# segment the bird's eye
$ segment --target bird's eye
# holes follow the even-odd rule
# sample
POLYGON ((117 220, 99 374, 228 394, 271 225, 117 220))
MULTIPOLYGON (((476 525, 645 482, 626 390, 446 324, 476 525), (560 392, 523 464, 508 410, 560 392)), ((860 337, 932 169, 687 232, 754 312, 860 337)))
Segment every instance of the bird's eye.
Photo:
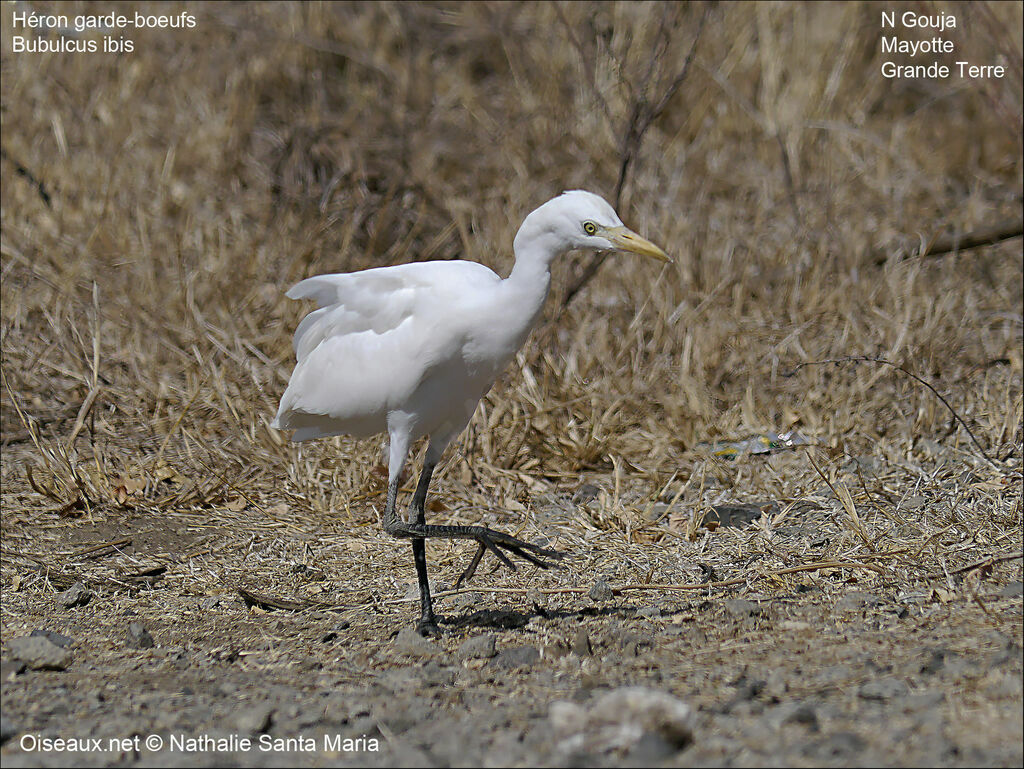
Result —
POLYGON ((583 227, 584 231, 587 235, 592 236, 596 233, 598 228, 593 222, 588 221, 583 223, 583 227))

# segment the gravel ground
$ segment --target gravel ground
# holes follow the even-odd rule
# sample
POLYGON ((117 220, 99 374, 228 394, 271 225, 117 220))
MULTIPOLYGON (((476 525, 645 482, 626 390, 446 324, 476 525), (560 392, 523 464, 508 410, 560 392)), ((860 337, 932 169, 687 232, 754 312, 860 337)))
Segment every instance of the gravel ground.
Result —
MULTIPOLYGON (((597 600, 587 595, 463 594, 439 600, 443 637, 425 640, 411 632, 415 602, 345 611, 270 611, 248 605, 234 592, 202 596, 156 588, 91 591, 75 585, 62 592, 8 583, 4 592, 3 753, 4 766, 213 765, 277 766, 614 765, 1020 765, 1022 682, 1020 561, 995 565, 970 590, 905 593, 873 585, 870 591, 825 575, 787 593, 727 592, 597 600), (97 742, 53 744, 56 739, 97 742)), ((128 518, 123 531, 143 534, 144 520, 128 518)))

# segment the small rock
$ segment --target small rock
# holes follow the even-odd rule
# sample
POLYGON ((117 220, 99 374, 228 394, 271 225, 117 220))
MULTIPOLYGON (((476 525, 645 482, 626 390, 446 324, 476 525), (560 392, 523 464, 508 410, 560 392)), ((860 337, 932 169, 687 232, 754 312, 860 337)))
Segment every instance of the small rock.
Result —
POLYGON ((731 704, 752 700, 758 697, 768 684, 764 679, 749 679, 743 674, 736 683, 737 692, 731 704))
POLYGON ((269 703, 260 703, 254 704, 250 703, 239 708, 228 718, 234 730, 241 734, 248 735, 260 734, 266 732, 271 726, 274 709, 269 703))
POLYGON ((221 596, 209 596, 200 601, 200 608, 204 611, 210 611, 221 604, 221 596))
POLYGON ((600 492, 600 488, 590 483, 585 483, 580 486, 572 496, 572 502, 577 505, 584 505, 596 498, 600 492))
POLYGON ((598 579, 589 591, 589 597, 593 600, 599 602, 609 601, 614 598, 614 593, 608 582, 602 579, 598 579))
POLYGON ((905 510, 912 511, 920 508, 927 504, 928 500, 925 496, 914 495, 906 498, 900 503, 900 507, 905 510))
POLYGON ((92 592, 87 589, 82 582, 77 582, 67 590, 57 595, 57 600, 64 608, 73 608, 86 605, 92 597, 92 592))
POLYGON ((30 632, 30 637, 43 637, 61 648, 69 648, 73 643, 73 639, 58 633, 54 631, 42 629, 37 629, 30 632))
POLYGON ((679 748, 657 734, 646 732, 640 738, 628 751, 626 758, 630 764, 638 766, 653 766, 659 762, 664 761, 678 752, 679 748))
POLYGON ((343 636, 345 630, 346 630, 350 627, 350 623, 346 620, 342 620, 332 629, 320 636, 320 641, 325 644, 334 642, 343 636))
POLYGON ((655 605, 650 605, 648 606, 642 607, 637 610, 637 616, 648 618, 660 617, 663 612, 662 607, 655 605))
POLYGON ((532 665, 540 659, 540 652, 535 646, 522 646, 520 647, 513 647, 505 649, 498 653, 490 663, 491 666, 500 669, 511 669, 519 667, 532 665))
POLYGON ((134 622, 129 624, 127 632, 127 642, 130 647, 142 649, 153 648, 155 645, 154 639, 141 623, 134 622))
POLYGON ((468 639, 459 646, 456 652, 456 659, 461 662, 469 659, 490 658, 495 656, 495 637, 492 635, 480 635, 468 639))
POLYGON ((782 724, 794 723, 803 725, 815 733, 819 730, 819 722, 815 708, 810 703, 802 702, 796 704, 788 709, 781 719, 782 724))
POLYGON ((575 635, 571 645, 571 652, 580 657, 588 656, 592 654, 592 648, 589 636, 585 628, 580 627, 575 635))
POLYGON ((623 653, 629 656, 639 656, 640 642, 640 634, 635 632, 627 632, 622 633, 619 638, 619 647, 623 653))
POLYGON ((877 474, 882 465, 877 458, 869 455, 860 455, 851 457, 844 467, 850 470, 854 470, 859 469, 864 472, 871 474, 877 474))
POLYGON ((561 659, 570 653, 570 648, 564 641, 554 641, 545 645, 542 650, 542 657, 547 660, 561 659))
POLYGON ((954 652, 946 648, 934 648, 928 650, 929 658, 921 667, 920 672, 924 674, 935 674, 941 671, 946 663, 947 657, 951 657, 956 656, 954 652))
POLYGON ((439 646, 419 634, 415 628, 404 628, 398 634, 393 643, 395 651, 401 654, 413 657, 430 657, 438 654, 442 651, 439 646))
POLYGON ((760 605, 754 602, 743 599, 729 599, 724 602, 724 606, 727 612, 736 617, 746 617, 759 615, 762 611, 760 605))
POLYGON ((0 715, 0 744, 4 744, 19 733, 20 729, 11 721, 7 717, 0 715))
POLYGON ((835 605, 835 611, 840 612, 858 611, 877 606, 883 603, 883 599, 876 595, 868 592, 855 591, 846 594, 840 598, 835 605))
POLYGON ((433 660, 430 660, 419 669, 418 674, 420 684, 425 687, 446 687, 451 686, 454 681, 455 675, 454 669, 449 667, 443 667, 433 660))
POLYGON ((713 506, 711 520, 717 520, 721 526, 736 527, 742 527, 761 517, 766 510, 778 512, 778 504, 771 502, 760 504, 730 504, 713 506))
POLYGON ((999 591, 999 595, 1002 597, 1018 597, 1024 594, 1024 582, 1017 580, 1010 582, 999 591))
POLYGON ((908 713, 919 712, 932 712, 944 702, 945 696, 944 692, 940 690, 928 690, 898 698, 891 704, 897 707, 904 712, 908 713))
POLYGON ((664 744, 677 751, 693 741, 694 716, 690 706, 665 692, 641 687, 622 687, 604 694, 589 707, 566 701, 553 702, 549 707, 549 718, 555 731, 561 738, 560 748, 567 752, 583 750, 605 752, 613 750, 647 750, 640 744, 645 740, 660 753, 664 755, 664 744))
POLYGON ((649 524, 657 524, 669 513, 670 505, 662 502, 658 502, 645 509, 642 515, 645 522, 649 524))
POLYGON ((899 680, 894 678, 882 678, 875 680, 866 682, 860 687, 859 694, 861 698, 869 700, 887 700, 896 697, 906 696, 909 690, 906 684, 899 680))
POLYGON ((39 636, 28 636, 12 639, 8 645, 8 649, 12 658, 23 662, 31 668, 37 670, 64 670, 71 664, 73 657, 69 651, 58 646, 46 638, 39 636))
POLYGON ((923 605, 928 603, 930 599, 930 593, 922 592, 905 592, 899 594, 896 599, 900 603, 916 605, 923 605))
POLYGON ((27 669, 27 665, 23 661, 17 660, 3 660, 0 664, 0 680, 5 681, 11 680, 18 675, 19 675, 27 669))

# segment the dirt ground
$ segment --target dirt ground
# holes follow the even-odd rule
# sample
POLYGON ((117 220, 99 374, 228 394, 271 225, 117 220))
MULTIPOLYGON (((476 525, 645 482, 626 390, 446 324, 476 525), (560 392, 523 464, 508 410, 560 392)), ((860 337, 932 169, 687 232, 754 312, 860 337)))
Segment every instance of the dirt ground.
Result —
POLYGON ((13 12, 108 14, 107 4, 38 2, 3 5, 0 464, 0 756, 5 766, 875 766, 1022 766, 1024 336, 1021 3, 913 4, 957 19, 952 29, 898 29, 909 40, 940 33, 955 41, 955 57, 1008 67, 1005 79, 884 78, 877 3, 140 3, 117 7, 196 20, 195 26, 116 32, 135 46, 117 53, 15 53, 12 38, 101 40, 110 33, 13 29, 13 12), (552 293, 537 329, 437 469, 427 512, 430 523, 487 525, 566 553, 561 570, 501 569, 489 555, 470 584, 451 590, 473 548, 430 540, 426 552, 443 635, 425 640, 412 632, 419 610, 410 544, 387 537, 380 526, 386 470, 380 440, 341 437, 295 445, 269 425, 294 364, 290 337, 308 306, 285 299, 287 287, 311 275, 430 259, 471 258, 507 275, 514 232, 527 212, 563 189, 589 188, 614 201, 624 221, 676 257, 668 267, 612 256, 594 273, 580 254, 553 265, 552 293))
MULTIPOLYGON (((68 637, 73 660, 62 670, 25 670, 4 655, 5 766, 67 766, 68 753, 42 750, 33 739, 82 737, 165 741, 161 751, 144 744, 73 755, 73 765, 355 765, 359 766, 578 765, 974 765, 1013 766, 1022 761, 1020 562, 981 563, 971 570, 920 581, 913 590, 871 570, 825 569, 797 573, 798 581, 783 585, 782 578, 683 592, 653 589, 602 595, 580 575, 499 572, 477 578, 483 588, 439 599, 443 636, 430 642, 412 633, 418 607, 408 546, 369 533, 354 541, 340 526, 310 530, 278 563, 273 583, 244 579, 245 560, 279 553, 284 543, 240 533, 197 516, 191 525, 170 535, 159 519, 137 514, 113 517, 100 524, 29 530, 36 550, 66 555, 63 567, 32 588, 4 586, 4 641, 44 628, 68 637), (592 706, 603 695, 629 685, 670 693, 694 710, 689 736, 669 738, 656 727, 634 740, 609 741, 597 727, 566 733, 550 707, 559 700, 592 706), (204 571, 204 552, 235 551, 243 565, 228 580, 284 597, 311 596, 329 608, 260 608, 204 571), (390 584, 362 584, 359 601, 337 589, 346 580, 330 551, 355 545, 366 558, 389 565, 390 584), (94 588, 88 603, 67 609, 52 592, 80 576, 94 588), (194 747, 169 745, 173 738, 252 739, 251 746, 194 747), (150 579, 125 577, 161 563, 166 570, 150 579), (136 622, 152 636, 150 649, 130 630, 136 622), (521 588, 512 594, 487 591, 487 587, 521 588)), ((809 504, 791 523, 770 530, 774 547, 803 547, 812 557, 838 532, 832 515, 809 504)), ((756 522, 735 530, 754 544, 745 557, 760 561, 756 522)), ((600 577, 613 586, 630 570, 605 563, 600 577)), ((714 561, 713 542, 696 563, 714 561)))

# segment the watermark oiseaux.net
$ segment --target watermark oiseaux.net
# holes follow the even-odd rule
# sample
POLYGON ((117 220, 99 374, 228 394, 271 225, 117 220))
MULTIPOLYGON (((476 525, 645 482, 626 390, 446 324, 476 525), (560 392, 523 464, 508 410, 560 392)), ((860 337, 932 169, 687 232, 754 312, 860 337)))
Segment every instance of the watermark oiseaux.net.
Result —
POLYGON ((97 738, 91 737, 75 737, 63 738, 27 733, 21 736, 18 743, 22 751, 44 753, 93 753, 100 752, 133 753, 167 751, 177 753, 237 753, 260 752, 268 753, 309 752, 341 753, 376 752, 380 750, 380 738, 363 736, 353 737, 334 734, 327 734, 317 737, 307 736, 281 737, 264 734, 254 737, 239 735, 189 735, 179 734, 97 738))

